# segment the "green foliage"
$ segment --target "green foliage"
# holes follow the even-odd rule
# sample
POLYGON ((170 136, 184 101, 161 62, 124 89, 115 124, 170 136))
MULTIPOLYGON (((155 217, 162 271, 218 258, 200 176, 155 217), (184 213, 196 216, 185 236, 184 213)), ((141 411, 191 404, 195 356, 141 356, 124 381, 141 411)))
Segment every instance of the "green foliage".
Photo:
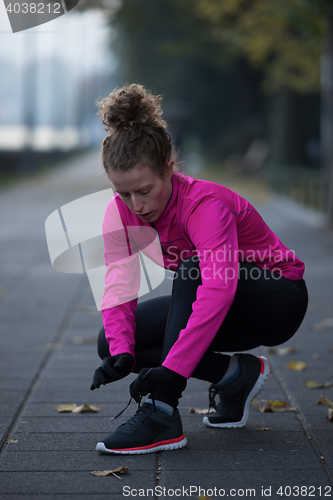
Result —
POLYGON ((242 54, 256 67, 261 68, 265 76, 263 84, 266 91, 272 93, 281 87, 286 86, 300 93, 317 91, 319 87, 319 66, 323 32, 325 28, 325 6, 322 0, 188 0, 196 16, 203 19, 211 25, 211 36, 215 38, 216 42, 225 46, 231 54, 242 54))

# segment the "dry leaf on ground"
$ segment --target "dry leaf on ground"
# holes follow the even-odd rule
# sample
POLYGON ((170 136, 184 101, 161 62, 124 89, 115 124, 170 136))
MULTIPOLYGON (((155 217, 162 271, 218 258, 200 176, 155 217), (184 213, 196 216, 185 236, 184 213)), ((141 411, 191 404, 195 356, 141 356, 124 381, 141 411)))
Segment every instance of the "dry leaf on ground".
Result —
POLYGON ((333 387, 333 383, 327 382, 323 384, 317 383, 318 382, 311 380, 309 380, 305 382, 305 386, 309 388, 328 388, 333 387))
POLYGON ((325 406, 327 406, 332 409, 333 409, 333 402, 331 401, 327 398, 322 395, 321 394, 321 398, 318 402, 317 400, 317 404, 321 404, 325 406))
POLYGON ((203 414, 213 413, 216 411, 213 409, 209 409, 211 410, 205 409, 191 408, 187 411, 190 413, 203 414))
POLYGON ((93 471, 89 473, 95 476, 102 477, 113 475, 119 479, 121 479, 122 478, 117 475, 123 473, 123 474, 127 474, 129 469, 128 467, 118 467, 118 468, 113 470, 93 471))
POLYGON ((317 400, 317 404, 321 404, 327 406, 328 408, 328 416, 325 418, 328 420, 332 422, 333 422, 333 402, 331 401, 327 398, 322 395, 321 394, 321 398, 318 402, 317 400))
POLYGON ((91 412, 98 412, 102 411, 102 409, 95 406, 84 404, 80 406, 78 406, 74 403, 75 404, 67 404, 55 406, 53 409, 58 411, 59 413, 64 412, 80 413, 91 412))
POLYGON ((18 440, 17 439, 7 438, 4 441, 4 443, 9 444, 18 444, 18 440))
POLYGON ((288 407, 286 402, 277 400, 273 400, 267 401, 261 400, 265 403, 261 406, 257 403, 254 404, 255 408, 259 410, 259 411, 263 413, 268 412, 270 413, 275 412, 292 412, 296 411, 296 408, 292 407, 288 407))
POLYGON ((79 413, 94 412, 98 412, 102 411, 102 409, 98 407, 91 405, 84 404, 80 406, 73 409, 73 413, 79 413))
POLYGON ((260 428, 256 428, 256 430, 261 431, 268 431, 272 429, 267 427, 266 427, 262 427, 260 428))
POLYGON ((277 347, 273 347, 268 350, 269 354, 276 354, 280 356, 283 356, 297 352, 297 349, 294 347, 287 347, 281 348, 277 347))
POLYGON ((290 370, 297 371, 301 371, 307 369, 307 366, 305 362, 301 361, 297 361, 291 360, 287 366, 287 368, 290 370))
POLYGON ((278 408, 285 408, 287 407, 287 403, 285 401, 275 400, 268 400, 267 402, 271 407, 278 408))
POLYGON ((73 404, 68 404, 58 405, 53 408, 53 409, 58 411, 59 413, 62 412, 72 412, 76 407, 77 409, 77 405, 75 403, 73 404))

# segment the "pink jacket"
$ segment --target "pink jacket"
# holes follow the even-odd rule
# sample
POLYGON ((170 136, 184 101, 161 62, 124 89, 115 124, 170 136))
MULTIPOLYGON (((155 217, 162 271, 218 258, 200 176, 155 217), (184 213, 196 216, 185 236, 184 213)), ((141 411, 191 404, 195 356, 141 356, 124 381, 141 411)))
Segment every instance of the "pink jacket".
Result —
POLYGON ((195 179, 178 173, 172 176, 173 190, 171 198, 163 213, 153 225, 140 220, 116 194, 108 204, 103 224, 105 248, 104 256, 107 268, 102 306, 103 320, 111 355, 129 352, 134 356, 135 313, 140 279, 138 249, 148 253, 151 259, 173 272, 182 260, 196 255, 200 262, 202 285, 197 288, 197 300, 193 303, 193 310, 186 327, 180 332, 179 337, 163 363, 164 366, 188 378, 209 346, 222 323, 234 299, 238 280, 238 261, 246 261, 258 267, 270 270, 292 280, 298 280, 303 277, 304 265, 296 256, 293 251, 288 249, 270 229, 254 207, 246 200, 234 192, 219 184, 195 179))

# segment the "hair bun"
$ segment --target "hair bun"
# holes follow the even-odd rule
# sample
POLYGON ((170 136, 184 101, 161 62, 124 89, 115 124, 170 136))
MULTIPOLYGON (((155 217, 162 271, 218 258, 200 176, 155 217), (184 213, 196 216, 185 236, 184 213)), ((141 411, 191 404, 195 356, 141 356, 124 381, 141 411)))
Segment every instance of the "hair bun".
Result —
POLYGON ((102 121, 108 132, 112 129, 120 129, 127 130, 132 126, 136 124, 145 124, 166 127, 165 121, 161 119, 162 112, 161 107, 161 103, 162 97, 150 94, 142 85, 133 84, 121 89, 116 89, 107 97, 99 103, 99 109, 102 116, 102 121))

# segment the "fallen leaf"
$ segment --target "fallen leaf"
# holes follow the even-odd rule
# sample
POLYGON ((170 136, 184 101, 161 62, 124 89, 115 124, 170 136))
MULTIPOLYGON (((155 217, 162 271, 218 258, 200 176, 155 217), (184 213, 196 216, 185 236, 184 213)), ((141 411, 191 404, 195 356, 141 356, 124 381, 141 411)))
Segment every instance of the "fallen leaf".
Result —
POLYGON ((283 356, 297 352, 297 349, 294 347, 289 347, 279 348, 273 347, 268 350, 269 354, 276 354, 280 356, 283 356))
POLYGON ((271 407, 278 408, 283 408, 287 407, 287 403, 285 401, 275 400, 269 400, 268 403, 271 407))
POLYGON ((326 417, 329 421, 333 422, 333 410, 332 408, 328 408, 328 416, 326 417))
POLYGON ((323 384, 317 383, 318 382, 311 380, 309 380, 305 382, 305 386, 309 388, 328 388, 333 387, 333 383, 327 382, 323 384))
POLYGON ((90 405, 84 404, 80 406, 78 406, 74 403, 75 404, 71 404, 59 405, 53 408, 53 409, 58 411, 59 413, 64 412, 80 413, 93 412, 98 412, 102 411, 102 409, 98 407, 90 405))
POLYGON ((18 444, 18 440, 10 438, 7 438, 3 441, 7 444, 18 444))
POLYGON ((309 380, 305 382, 305 386, 309 388, 322 388, 323 386, 322 384, 318 383, 317 382, 312 380, 309 380))
POLYGON ((77 405, 75 403, 73 404, 67 404, 55 406, 53 409, 58 411, 59 413, 62 412, 72 412, 76 407, 77 409, 77 405))
POLYGON ((267 401, 261 400, 265 403, 261 407, 258 403, 254 405, 256 409, 263 413, 282 412, 292 412, 296 411, 296 408, 292 407, 288 407, 286 402, 282 401, 274 400, 267 401))
POLYGON ((327 398, 322 395, 321 394, 321 398, 318 402, 317 400, 317 404, 321 404, 327 406, 332 409, 333 409, 333 402, 331 401, 327 398))
POLYGON ((98 407, 91 405, 84 404, 72 410, 73 413, 79 413, 94 412, 98 412, 102 411, 102 409, 98 407))
POLYGON ((262 427, 260 428, 256 428, 256 430, 261 431, 268 431, 272 429, 267 427, 266 427, 262 427))
POLYGON ((129 469, 128 467, 118 467, 118 468, 113 470, 93 471, 89 473, 95 476, 102 477, 113 475, 119 479, 121 480, 121 476, 120 478, 117 474, 124 473, 122 474, 127 474, 129 469))
POLYGON ((206 496, 200 495, 199 497, 198 495, 198 500, 211 500, 211 497, 210 496, 206 496))
POLYGON ((204 414, 213 413, 216 411, 213 409, 203 409, 193 408, 188 409, 189 413, 204 414))
POLYGON ((307 369, 307 366, 305 362, 301 361, 297 361, 291 360, 287 366, 287 368, 290 370, 297 371, 301 371, 307 369))

